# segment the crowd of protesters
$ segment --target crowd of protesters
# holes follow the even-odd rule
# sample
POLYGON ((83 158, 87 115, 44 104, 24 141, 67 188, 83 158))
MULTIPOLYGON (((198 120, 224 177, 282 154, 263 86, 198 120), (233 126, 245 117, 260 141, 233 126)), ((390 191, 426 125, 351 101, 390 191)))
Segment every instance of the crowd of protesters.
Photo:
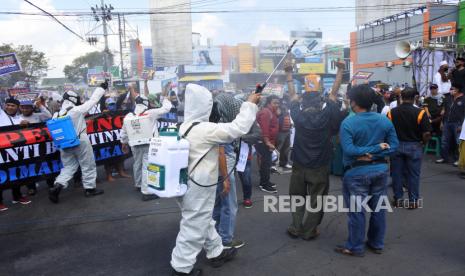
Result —
MULTIPOLYGON (((285 97, 267 96, 261 109, 254 107, 260 97, 250 98, 247 104, 233 94, 224 92, 214 93, 210 122, 223 124, 234 129, 243 107, 249 105, 250 113, 257 114, 251 128, 246 124, 250 130, 247 134, 240 134, 245 126, 240 126, 238 132, 218 141, 219 147, 217 164, 219 173, 211 219, 215 221, 215 229, 221 239, 223 251, 210 258, 219 265, 234 256, 237 249, 245 245, 243 241, 236 239, 234 233, 238 208, 237 184, 241 181, 243 194, 242 207, 252 208, 252 189, 255 183, 263 192, 277 194, 276 184, 270 181, 271 172, 291 170, 289 196, 310 196, 308 205, 316 207, 318 197, 327 196, 329 192, 333 137, 338 135, 342 152, 342 163, 344 168, 343 185, 344 202, 348 205, 352 196, 371 197, 368 204, 375 206, 381 197, 388 195, 388 178, 392 178, 392 206, 400 208, 416 209, 421 207, 420 178, 424 147, 434 142, 440 143, 440 158, 435 162, 439 164, 451 163, 461 168, 460 177, 465 178, 465 96, 465 59, 457 58, 453 69, 449 70, 447 62, 443 62, 426 96, 420 96, 416 89, 405 86, 391 88, 382 84, 372 87, 365 85, 349 86, 343 101, 339 96, 344 64, 339 62, 334 85, 326 97, 319 92, 296 93, 293 83, 292 66, 288 61, 285 67, 289 93, 285 97), (240 153, 245 154, 246 161, 243 168, 235 173, 238 157, 240 153), (260 178, 256 182, 252 177, 252 168, 256 163, 260 178), (404 189, 408 191, 404 200, 404 189), (253 162, 255 154, 257 163, 253 162)), ((147 109, 158 108, 157 118, 164 116, 182 124, 184 117, 184 107, 193 103, 185 103, 183 94, 163 89, 162 97, 167 103, 150 95, 145 81, 145 95, 140 95, 132 85, 124 94, 106 93, 88 113, 95 114, 118 110, 127 110, 134 112, 138 104, 144 104, 147 109)), ((382 210, 370 214, 367 238, 365 228, 366 214, 362 211, 349 211, 348 216, 349 235, 346 244, 336 247, 336 251, 342 254, 354 256, 363 256, 366 248, 378 254, 383 251, 386 228, 386 213, 382 210)), ((0 126, 18 125, 23 126, 48 120, 54 112, 44 98, 19 101, 9 97, 0 113, 0 126)), ((287 232, 291 238, 316 239, 320 233, 318 227, 323 219, 324 211, 310 212, 305 205, 294 210, 287 232)), ((121 159, 110 165, 105 165, 106 181, 114 181, 115 172, 125 179, 130 177, 125 170, 125 160, 121 159)), ((136 189, 142 189, 142 200, 151 200, 158 197, 147 194, 141 181, 143 166, 141 161, 134 176, 136 189)), ((20 186, 13 186, 12 191, 13 203, 28 204, 32 201, 22 193, 20 186)), ((190 246, 186 242, 173 251, 173 263, 178 266, 184 261, 176 254, 190 246)), ((192 263, 181 270, 174 270, 174 275, 192 275, 192 263)), ((29 197, 37 194, 37 183, 30 183, 27 187, 29 197)), ((0 198, 0 211, 9 209, 0 198)), ((204 88, 194 88, 201 94, 207 93, 204 88)), ((132 147, 133 154, 137 151, 132 147)))

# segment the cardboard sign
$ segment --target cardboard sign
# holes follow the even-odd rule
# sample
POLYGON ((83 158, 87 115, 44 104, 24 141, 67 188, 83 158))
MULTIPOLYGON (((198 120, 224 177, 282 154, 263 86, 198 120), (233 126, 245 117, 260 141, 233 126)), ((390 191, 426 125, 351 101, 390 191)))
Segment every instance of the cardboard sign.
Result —
POLYGON ((321 77, 318 75, 314 74, 310 74, 306 76, 305 77, 305 85, 304 85, 306 93, 307 92, 316 92, 320 91, 321 85, 321 77))
POLYGON ((368 72, 360 71, 356 73, 353 77, 353 79, 355 79, 368 80, 373 74, 373 72, 368 72))
POLYGON ((0 76, 3 75, 9 74, 14 72, 18 72, 22 70, 21 67, 20 63, 15 53, 7 53, 9 54, 0 55, 0 76))
POLYGON ((267 85, 262 92, 262 95, 266 96, 270 96, 272 95, 282 98, 284 94, 284 86, 280 84, 276 84, 270 83, 272 84, 267 84, 267 85))

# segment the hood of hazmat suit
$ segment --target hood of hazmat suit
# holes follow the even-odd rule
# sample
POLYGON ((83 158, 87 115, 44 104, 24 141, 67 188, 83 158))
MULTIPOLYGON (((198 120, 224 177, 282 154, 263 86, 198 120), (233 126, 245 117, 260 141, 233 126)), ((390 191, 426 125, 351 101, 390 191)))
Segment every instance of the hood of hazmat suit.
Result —
MULTIPOLYGON (((182 136, 194 122, 201 122, 192 128, 186 139, 190 142, 189 159, 189 176, 201 185, 210 185, 218 182, 218 144, 230 143, 248 132, 255 120, 258 106, 247 101, 241 105, 240 112, 232 122, 215 124, 208 121, 213 105, 212 94, 204 87, 194 84, 188 84, 185 93, 185 119, 179 130, 182 136), (192 172, 194 167, 205 154, 205 156, 192 172)), ((179 272, 188 273, 192 270, 199 252, 205 247, 207 258, 217 257, 223 250, 222 242, 215 228, 215 222, 212 218, 216 192, 216 185, 211 187, 200 187, 189 180, 187 192, 180 201, 182 216, 180 231, 177 238, 176 246, 173 250, 171 264, 174 269, 179 272)))
POLYGON ((90 99, 84 103, 80 105, 80 100, 78 95, 73 91, 67 91, 63 97, 64 100, 61 107, 60 111, 54 114, 53 118, 69 115, 73 123, 73 125, 78 135, 81 133, 80 140, 88 140, 87 135, 87 127, 86 122, 84 117, 88 113, 91 108, 97 104, 101 98, 105 93, 105 89, 98 87, 94 91, 90 99))

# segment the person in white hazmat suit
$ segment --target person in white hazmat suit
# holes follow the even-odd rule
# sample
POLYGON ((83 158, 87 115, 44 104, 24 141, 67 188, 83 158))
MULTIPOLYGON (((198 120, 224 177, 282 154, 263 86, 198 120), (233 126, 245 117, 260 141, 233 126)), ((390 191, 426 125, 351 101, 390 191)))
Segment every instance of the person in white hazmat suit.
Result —
POLYGON ((230 123, 210 123, 209 118, 212 111, 213 103, 212 94, 204 87, 194 84, 189 84, 186 89, 184 122, 180 128, 180 134, 185 135, 190 144, 189 159, 189 174, 188 189, 185 195, 178 200, 182 214, 180 225, 180 231, 177 236, 176 245, 172 252, 171 265, 173 269, 172 275, 201 275, 201 269, 194 269, 197 256, 201 250, 205 249, 207 257, 213 267, 219 267, 225 262, 233 258, 238 250, 234 248, 224 249, 221 238, 215 228, 215 222, 212 217, 216 194, 216 183, 218 179, 218 145, 224 143, 230 143, 234 140, 248 133, 255 120, 260 98, 260 94, 252 94, 246 102, 242 104, 239 115, 230 123), (199 123, 193 127, 193 123, 199 123), (197 184, 205 186, 210 187, 202 187, 197 184))
POLYGON ((63 168, 57 177, 53 187, 49 189, 49 200, 54 203, 59 203, 59 195, 62 189, 67 187, 69 181, 73 178, 74 174, 80 166, 82 174, 82 181, 85 191, 85 196, 90 197, 103 194, 104 191, 96 188, 96 179, 97 175, 95 159, 92 146, 87 135, 87 125, 84 117, 89 110, 98 103, 101 97, 105 95, 105 90, 108 89, 108 82, 105 82, 95 89, 89 100, 82 104, 79 95, 73 91, 66 92, 63 96, 63 102, 60 111, 54 114, 54 118, 70 115, 76 133, 79 137, 80 145, 75 147, 60 150, 61 160, 63 164, 63 168))
MULTIPOLYGON (((156 195, 149 192, 147 182, 147 175, 148 157, 150 138, 158 136, 158 131, 156 127, 157 119, 169 112, 172 107, 171 103, 163 92, 161 97, 165 97, 162 102, 162 107, 154 109, 149 109, 149 101, 147 97, 143 95, 138 96, 135 101, 136 103, 134 113, 127 114, 124 120, 125 123, 128 118, 134 118, 143 114, 149 118, 152 132, 145 143, 137 145, 131 146, 134 161, 133 168, 134 179, 135 187, 141 191, 142 195, 142 200, 146 201, 158 198, 156 195)), ((121 140, 123 152, 129 152, 129 148, 128 143, 131 141, 127 131, 131 131, 131 127, 123 123, 121 134, 121 140)))

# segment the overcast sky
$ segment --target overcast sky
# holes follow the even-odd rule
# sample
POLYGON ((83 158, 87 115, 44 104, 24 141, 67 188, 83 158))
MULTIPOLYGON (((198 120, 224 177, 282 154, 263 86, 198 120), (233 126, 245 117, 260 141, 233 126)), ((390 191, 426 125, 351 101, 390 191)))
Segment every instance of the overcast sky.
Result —
MULTIPOLYGON (((337 43, 348 45, 349 39, 349 33, 355 29, 355 11, 339 11, 335 9, 333 12, 281 13, 228 13, 193 14, 193 31, 201 33, 204 39, 208 37, 213 38, 213 43, 218 45, 223 44, 234 45, 241 42, 249 42, 255 44, 260 40, 288 40, 290 30, 307 28, 311 30, 320 29, 323 33, 323 41, 327 43, 337 43)), ((89 51, 102 50, 103 44, 92 47, 81 41, 49 17, 9 15, 0 15, 0 28, 2 36, 1 43, 30 44, 35 48, 45 52, 50 61, 51 69, 48 74, 49 78, 63 76, 62 70, 66 64, 70 64, 73 59, 89 51)), ((243 10, 295 8, 302 8, 354 6, 354 0, 216 0, 193 0, 193 11, 218 10, 243 10)), ((100 4, 100 0, 29 0, 52 14, 58 11, 89 11, 91 5, 100 4)), ((150 36, 149 17, 137 15, 126 17, 130 24, 139 31, 139 36, 143 45, 150 45, 150 36)), ((133 10, 149 10, 149 0, 106 0, 105 4, 112 4, 116 10, 124 11, 133 10)), ((59 17, 63 22, 82 36, 93 27, 96 23, 88 19, 78 21, 75 17, 67 18, 59 17)), ((2 0, 2 11, 38 12, 35 8, 20 0, 2 0)), ((119 47, 117 37, 113 36, 110 40, 110 50, 117 51, 119 47)), ((116 30, 117 20, 112 20, 112 27, 116 30)))

